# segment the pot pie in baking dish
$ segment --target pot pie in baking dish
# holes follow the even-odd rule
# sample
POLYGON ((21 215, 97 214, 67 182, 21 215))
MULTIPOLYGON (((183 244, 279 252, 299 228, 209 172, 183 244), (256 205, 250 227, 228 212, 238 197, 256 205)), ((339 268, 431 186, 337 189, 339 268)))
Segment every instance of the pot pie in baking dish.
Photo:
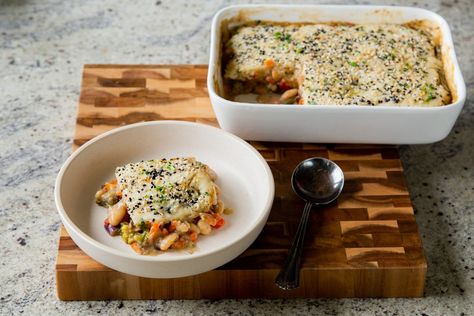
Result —
POLYGON ((153 255, 169 249, 193 249, 199 235, 207 235, 224 225, 223 213, 231 210, 224 210, 224 204, 219 198, 219 189, 215 183, 216 175, 208 166, 192 158, 173 158, 167 159, 142 161, 135 163, 131 163, 115 168, 115 179, 103 185, 95 195, 96 203, 108 208, 108 216, 104 222, 104 227, 109 234, 113 236, 118 235, 138 253, 146 255, 153 255))
POLYGON ((440 54, 438 30, 423 21, 415 21, 404 24, 358 24, 344 23, 294 24, 259 21, 250 21, 223 32, 223 74, 225 85, 224 95, 231 100, 245 102, 249 100, 249 94, 258 95, 256 101, 260 103, 279 103, 313 105, 363 105, 374 106, 381 105, 434 107, 449 104, 452 98, 443 71, 443 66, 440 54))

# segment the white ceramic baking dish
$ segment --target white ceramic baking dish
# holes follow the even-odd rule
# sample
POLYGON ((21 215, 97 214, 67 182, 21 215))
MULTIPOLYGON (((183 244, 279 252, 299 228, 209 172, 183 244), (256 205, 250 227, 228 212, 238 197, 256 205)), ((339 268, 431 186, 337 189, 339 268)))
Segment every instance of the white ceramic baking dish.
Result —
POLYGON ((446 21, 436 13, 423 9, 407 7, 341 5, 237 5, 222 9, 215 16, 212 23, 208 85, 211 102, 221 128, 248 140, 339 143, 417 144, 436 142, 446 137, 452 128, 465 102, 466 88, 455 54, 450 30, 446 21), (241 103, 230 101, 221 97, 223 89, 221 62, 221 30, 223 21, 238 17, 248 20, 261 20, 287 22, 341 22, 364 23, 404 23, 415 20, 428 20, 438 24, 441 32, 441 48, 444 68, 453 97, 453 103, 445 106, 429 108, 425 107, 365 106, 348 105, 342 106, 321 105, 309 106, 241 103))

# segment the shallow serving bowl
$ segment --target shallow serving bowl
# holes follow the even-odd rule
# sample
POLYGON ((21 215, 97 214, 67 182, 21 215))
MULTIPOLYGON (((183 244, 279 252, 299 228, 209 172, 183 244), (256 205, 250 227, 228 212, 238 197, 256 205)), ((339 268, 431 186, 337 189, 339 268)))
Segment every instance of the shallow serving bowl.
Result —
POLYGON ((240 5, 224 8, 215 15, 212 24, 208 85, 210 97, 218 122, 222 128, 248 140, 307 142, 346 143, 419 144, 438 141, 446 137, 452 128, 463 106, 466 95, 466 87, 455 54, 449 26, 441 16, 428 10, 406 7, 377 6, 333 5, 240 5), (221 39, 222 25, 232 19, 277 21, 282 22, 341 22, 364 23, 404 23, 415 20, 428 20, 437 24, 441 32, 441 49, 444 69, 453 97, 453 104, 438 107, 368 106, 346 105, 342 106, 320 105, 291 105, 255 104, 229 101, 222 97, 223 86, 221 56, 221 39))
POLYGON ((61 220, 75 243, 86 253, 97 261, 116 270, 126 273, 145 277, 162 278, 173 278, 197 274, 211 270, 226 263, 240 254, 254 241, 263 228, 270 211, 274 195, 274 181, 268 165, 261 155, 251 146, 237 137, 220 129, 195 123, 171 121, 161 121, 135 124, 112 130, 93 139, 81 147, 69 157, 62 167, 57 177, 55 188, 55 201, 61 220), (144 256, 137 254, 118 237, 110 237, 103 227, 103 221, 108 215, 105 209, 95 204, 94 192, 105 182, 114 178, 115 167, 131 162, 175 156, 194 157, 198 160, 209 165, 218 175, 217 183, 222 190, 222 199, 226 206, 233 208, 233 214, 225 216, 226 225, 207 236, 202 236, 198 239, 196 251, 191 254, 185 251, 171 251, 155 256, 144 256))

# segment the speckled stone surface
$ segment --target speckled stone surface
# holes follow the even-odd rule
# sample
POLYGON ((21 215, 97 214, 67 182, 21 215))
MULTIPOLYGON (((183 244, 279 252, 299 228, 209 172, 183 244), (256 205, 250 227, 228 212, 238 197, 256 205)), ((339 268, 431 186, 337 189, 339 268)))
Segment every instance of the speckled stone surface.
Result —
MULTIPOLYGON (((84 63, 207 63, 210 23, 214 13, 231 1, 63 1, 58 0, 30 1, 24 0, 0 1, 0 232, 3 237, 0 246, 0 314, 150 314, 155 313, 178 314, 332 314, 355 315, 371 314, 408 315, 474 315, 474 252, 471 234, 474 230, 474 107, 471 101, 474 95, 474 13, 472 1, 381 1, 377 3, 412 5, 428 8, 444 16, 452 28, 456 50, 468 89, 468 101, 451 134, 442 142, 420 146, 402 146, 401 154, 429 265, 425 299, 322 299, 270 300, 61 302, 55 296, 54 264, 60 221, 55 209, 53 197, 54 179, 61 165, 70 153, 82 68, 84 63)), ((354 1, 364 5, 371 1, 354 1)))

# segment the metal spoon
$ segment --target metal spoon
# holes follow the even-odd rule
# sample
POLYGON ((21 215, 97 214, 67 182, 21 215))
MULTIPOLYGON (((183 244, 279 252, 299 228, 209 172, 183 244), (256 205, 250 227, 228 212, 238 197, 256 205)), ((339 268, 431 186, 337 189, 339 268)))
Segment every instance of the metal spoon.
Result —
POLYGON ((275 283, 282 289, 287 290, 299 287, 299 272, 305 234, 310 211, 313 205, 323 205, 328 204, 335 200, 340 194, 343 188, 344 182, 344 176, 342 171, 338 165, 328 159, 316 157, 304 160, 294 169, 291 181, 292 187, 295 193, 306 202, 302 216, 294 239, 285 262, 280 272, 276 278, 275 283))

